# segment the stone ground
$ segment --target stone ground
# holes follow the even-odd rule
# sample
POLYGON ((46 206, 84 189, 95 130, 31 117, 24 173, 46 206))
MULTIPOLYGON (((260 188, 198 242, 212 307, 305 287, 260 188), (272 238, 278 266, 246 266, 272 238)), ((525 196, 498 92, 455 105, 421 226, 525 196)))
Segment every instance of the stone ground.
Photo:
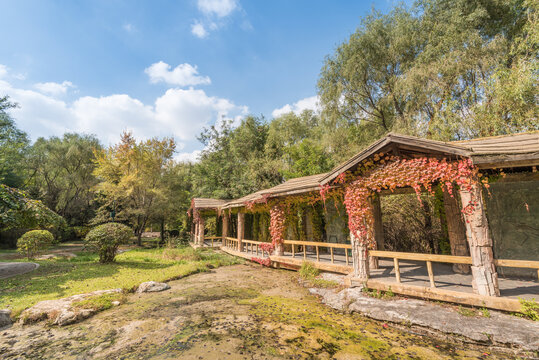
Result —
POLYGON ((103 312, 80 323, 61 327, 18 324, 0 331, 0 359, 11 359, 198 359, 354 359, 407 358, 422 359, 531 358, 538 355, 519 350, 472 344, 460 338, 432 333, 428 335, 416 328, 375 321, 359 315, 340 312, 322 304, 319 299, 299 284, 297 273, 246 264, 221 268, 170 282, 171 289, 163 292, 130 295, 126 303, 103 312))

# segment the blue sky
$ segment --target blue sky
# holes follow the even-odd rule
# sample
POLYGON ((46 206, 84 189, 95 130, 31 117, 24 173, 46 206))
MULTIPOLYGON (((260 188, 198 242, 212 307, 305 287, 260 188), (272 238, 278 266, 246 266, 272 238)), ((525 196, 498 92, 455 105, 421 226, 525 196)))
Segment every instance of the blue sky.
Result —
POLYGON ((3 36, 0 52, 0 96, 8 95, 21 106, 11 112, 17 123, 33 140, 41 136, 58 136, 69 130, 96 134, 105 145, 118 141, 121 130, 131 130, 136 137, 173 136, 178 142, 178 159, 193 159, 202 146, 195 138, 203 127, 210 125, 223 116, 238 120, 248 114, 263 115, 269 118, 284 112, 316 107, 316 82, 325 58, 358 27, 361 18, 374 8, 385 13, 396 2, 290 0, 253 1, 235 0, 137 1, 132 0, 74 1, 0 1, 0 32, 3 36))

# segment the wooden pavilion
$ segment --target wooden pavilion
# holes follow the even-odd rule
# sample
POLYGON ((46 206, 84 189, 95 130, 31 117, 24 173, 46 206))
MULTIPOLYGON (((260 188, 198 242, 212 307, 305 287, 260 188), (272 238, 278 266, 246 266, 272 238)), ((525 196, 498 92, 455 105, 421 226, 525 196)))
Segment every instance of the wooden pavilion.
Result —
MULTIPOLYGON (((193 199, 190 211, 193 215, 192 242, 199 245, 204 245, 204 215, 216 215, 222 219, 222 230, 219 238, 225 251, 250 259, 268 258, 274 266, 298 268, 304 260, 309 259, 309 251, 317 253, 313 264, 319 268, 348 275, 348 284, 365 283, 371 288, 386 290, 390 287, 396 293, 515 311, 519 309, 518 300, 500 298, 499 274, 539 276, 539 198, 539 175, 536 168, 539 164, 539 132, 535 132, 451 142, 443 142, 390 133, 327 173, 293 179, 269 189, 264 189, 235 200, 193 199), (302 194, 319 194, 322 188, 337 188, 343 185, 336 180, 348 173, 361 176, 362 166, 368 160, 389 154, 400 159, 435 159, 449 163, 466 160, 482 172, 488 174, 511 173, 492 184, 492 190, 500 195, 494 200, 484 194, 478 181, 467 187, 461 186, 456 197, 444 192, 444 205, 451 248, 451 255, 407 253, 385 251, 379 197, 399 193, 414 192, 411 188, 394 188, 381 191, 378 196, 372 196, 372 209, 373 223, 367 226, 375 239, 368 248, 361 240, 360 235, 349 230, 350 243, 322 241, 304 241, 289 238, 287 231, 281 248, 277 247, 272 255, 260 250, 262 242, 245 238, 245 215, 251 212, 254 204, 274 202, 302 194), (461 293, 437 288, 432 263, 449 263, 457 274, 470 272, 474 293, 461 293), (404 261, 420 261, 426 264, 429 286, 406 285, 402 282, 400 264, 404 261), (396 281, 391 284, 371 278, 371 273, 378 268, 378 259, 391 259, 396 281), (235 234, 228 232, 232 213, 238 219, 235 234), (339 263, 336 253, 344 249, 344 259, 339 263), (320 251, 327 248, 330 254, 326 260, 320 251), (472 202, 475 206, 463 212, 464 205, 472 202)), ((539 294, 539 286, 534 285, 532 279, 531 292, 539 294)))

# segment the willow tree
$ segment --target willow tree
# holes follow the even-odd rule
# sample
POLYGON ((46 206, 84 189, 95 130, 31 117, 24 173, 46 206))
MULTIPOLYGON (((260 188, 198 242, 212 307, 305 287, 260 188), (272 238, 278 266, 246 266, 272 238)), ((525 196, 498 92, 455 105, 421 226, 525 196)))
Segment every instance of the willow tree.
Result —
POLYGON ((374 13, 364 19, 356 32, 327 58, 318 83, 322 109, 330 121, 352 123, 364 146, 389 130, 443 140, 452 140, 502 134, 539 129, 537 100, 538 96, 537 37, 537 2, 525 0, 490 1, 470 0, 420 0, 412 8, 398 7, 388 14, 374 13))
POLYGON ((94 172, 100 181, 97 187, 98 192, 101 197, 102 205, 95 222, 105 222, 109 214, 117 220, 127 222, 132 225, 139 245, 141 245, 141 235, 152 216, 158 211, 157 206, 165 195, 164 183, 163 179, 168 167, 171 165, 176 143, 170 138, 159 139, 155 138, 137 142, 129 132, 122 133, 121 142, 102 151, 96 151, 96 167, 94 172))

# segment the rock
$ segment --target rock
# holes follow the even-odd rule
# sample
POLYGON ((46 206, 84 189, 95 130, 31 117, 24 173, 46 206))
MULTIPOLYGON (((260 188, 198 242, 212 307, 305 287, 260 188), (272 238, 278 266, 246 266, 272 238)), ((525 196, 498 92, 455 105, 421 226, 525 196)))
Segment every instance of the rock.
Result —
POLYGON ((110 303, 114 306, 119 306, 120 304, 120 302, 118 301, 113 301, 110 303))
POLYGON ((145 282, 139 285, 139 286, 136 292, 138 293, 149 292, 156 292, 163 291, 171 288, 170 287, 167 283, 160 283, 152 281, 148 281, 150 282, 145 282))
POLYGON ((12 321, 10 316, 11 312, 11 310, 7 309, 2 309, 4 310, 0 310, 0 328, 2 328, 8 326, 12 324, 12 321))
POLYGON ((506 346, 516 346, 528 350, 535 351, 539 350, 539 323, 492 310, 489 317, 464 317, 453 309, 436 305, 430 302, 416 299, 403 299, 399 298, 388 300, 374 298, 366 296, 359 287, 337 291, 330 289, 322 289, 314 288, 308 290, 313 294, 320 296, 323 303, 337 310, 355 312, 380 321, 396 323, 408 326, 416 326, 450 334, 456 334, 477 342, 506 346))
POLYGON ((52 324, 61 326, 74 323, 90 317, 98 311, 94 309, 81 309, 72 307, 72 303, 86 299, 90 297, 97 296, 109 293, 119 293, 123 291, 120 289, 112 289, 110 290, 100 290, 84 294, 80 294, 56 300, 44 300, 25 310, 21 314, 20 321, 24 324, 28 324, 44 320, 48 320, 52 324))

